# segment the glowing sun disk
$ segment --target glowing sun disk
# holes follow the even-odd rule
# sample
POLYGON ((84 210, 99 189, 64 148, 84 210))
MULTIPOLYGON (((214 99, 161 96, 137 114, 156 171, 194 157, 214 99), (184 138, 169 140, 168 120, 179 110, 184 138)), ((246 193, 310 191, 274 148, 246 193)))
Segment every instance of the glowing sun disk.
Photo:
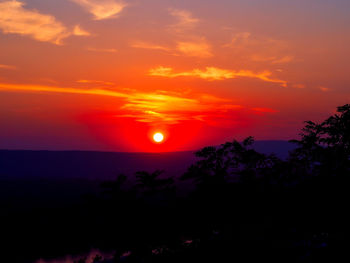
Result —
POLYGON ((153 140, 158 143, 162 142, 164 139, 164 135, 162 133, 158 132, 153 135, 153 140))

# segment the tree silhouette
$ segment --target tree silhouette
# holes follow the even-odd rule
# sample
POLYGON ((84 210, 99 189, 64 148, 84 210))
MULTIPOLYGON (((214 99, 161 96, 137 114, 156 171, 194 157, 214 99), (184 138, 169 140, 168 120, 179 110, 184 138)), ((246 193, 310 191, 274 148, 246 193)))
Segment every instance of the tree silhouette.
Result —
MULTIPOLYGON (((27 236, 29 240, 33 236, 41 236, 41 246, 35 246, 30 242, 26 242, 12 253, 17 259, 8 262, 34 262, 35 258, 31 260, 16 260, 30 253, 35 257, 46 249, 48 257, 53 253, 71 253, 72 249, 78 254, 85 248, 94 247, 116 250, 115 262, 197 262, 201 261, 226 262, 257 262, 261 260, 272 262, 349 262, 347 241, 350 218, 346 209, 350 195, 348 190, 350 182, 350 104, 337 108, 337 113, 320 123, 306 121, 299 139, 291 141, 297 145, 285 161, 273 155, 262 154, 254 150, 254 137, 249 137, 241 142, 234 140, 218 146, 205 147, 195 153, 198 159, 181 178, 195 189, 187 195, 176 195, 174 178, 165 178, 163 171, 159 170, 152 172, 141 171, 137 173, 134 187, 126 185, 127 177, 121 174, 115 180, 102 183, 102 192, 82 204, 71 203, 69 208, 36 209, 29 216, 16 213, 6 219, 4 231, 8 231, 5 240, 12 238, 17 245, 19 235, 27 236), (44 229, 42 224, 48 216, 49 212, 50 221, 44 229), (54 245, 46 241, 52 234, 54 245), (59 228, 52 233, 48 233, 52 226, 59 228), (66 236, 75 236, 71 241, 66 236), (23 227, 28 220, 28 227, 23 227)), ((94 262, 104 262, 101 257, 96 256, 94 262)), ((85 263, 87 259, 83 258, 75 263, 85 263)))
POLYGON ((127 180, 126 176, 122 174, 120 174, 117 178, 116 180, 104 181, 106 182, 101 183, 101 187, 103 190, 104 195, 109 197, 113 200, 118 201, 124 201, 129 198, 127 197, 131 194, 124 187, 127 180))
POLYGON ((78 259, 80 260, 74 261, 74 263, 86 263, 87 258, 85 257, 83 258, 78 259))
POLYGON ((300 140, 291 140, 299 147, 293 151, 290 156, 290 160, 300 167, 303 166, 303 173, 306 175, 312 175, 331 176, 344 175, 349 172, 350 152, 350 105, 346 104, 337 108, 337 114, 335 114, 319 124, 311 121, 307 121, 305 126, 302 131, 300 140))
POLYGON ((174 182, 173 178, 158 178, 165 172, 161 170, 157 170, 151 173, 150 173, 146 171, 140 171, 136 173, 137 183, 138 181, 138 186, 147 194, 153 194, 172 188, 174 182))
POLYGON ((96 255, 93 260, 92 263, 98 263, 102 262, 103 258, 102 256, 98 255, 96 255))
POLYGON ((273 155, 266 155, 258 152, 253 149, 254 139, 253 137, 248 137, 241 143, 235 140, 232 142, 227 142, 217 147, 206 147, 194 154, 201 159, 193 165, 189 167, 188 171, 182 176, 181 180, 193 179, 200 185, 211 185, 215 184, 220 185, 239 179, 243 182, 248 182, 254 180, 256 177, 264 174, 264 170, 271 168, 278 159, 273 155))

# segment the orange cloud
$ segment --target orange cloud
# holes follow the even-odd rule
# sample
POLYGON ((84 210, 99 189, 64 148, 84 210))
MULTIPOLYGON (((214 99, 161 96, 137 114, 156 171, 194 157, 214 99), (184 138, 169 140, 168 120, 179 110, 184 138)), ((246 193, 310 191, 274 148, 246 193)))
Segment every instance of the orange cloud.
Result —
POLYGON ((126 98, 129 96, 126 94, 110 90, 96 89, 86 89, 68 88, 64 88, 52 86, 35 85, 31 85, 15 84, 0 83, 0 90, 5 91, 16 92, 20 91, 27 92, 42 92, 65 93, 72 94, 93 95, 108 96, 113 97, 126 98))
POLYGON ((332 89, 322 86, 318 88, 320 89, 320 90, 324 92, 327 92, 331 90, 332 89))
POLYGON ((169 68, 160 66, 160 67, 152 69, 148 72, 150 76, 158 76, 171 78, 180 77, 196 77, 211 81, 216 80, 233 79, 239 77, 257 78, 263 81, 275 83, 279 83, 281 86, 286 87, 287 83, 286 81, 277 79, 271 78, 272 73, 270 71, 266 71, 258 73, 253 72, 248 70, 241 70, 239 71, 222 69, 214 67, 206 67, 206 70, 195 69, 191 71, 184 72, 174 73, 172 68, 169 68))
POLYGON ((251 56, 251 58, 253 61, 260 62, 269 62, 272 64, 284 64, 292 62, 294 60, 294 56, 288 56, 277 57, 275 56, 269 57, 258 55, 255 55, 251 56))
MULTIPOLYGON (((132 118, 140 122, 155 122, 172 124, 184 120, 203 120, 208 116, 229 110, 239 109, 242 106, 236 105, 232 105, 229 100, 218 98, 208 94, 203 94, 195 95, 191 98, 162 91, 145 93, 143 92, 122 92, 113 90, 99 89, 62 88, 55 86, 33 85, 14 84, 0 83, 0 91, 15 92, 40 92, 59 93, 104 96, 119 98, 123 103, 120 109, 122 113, 116 117, 132 118)), ((89 82, 82 81, 84 84, 89 82)))
POLYGON ((54 16, 42 14, 35 10, 28 10, 22 7, 26 4, 15 0, 13 1, 6 1, 0 3, 0 29, 6 34, 10 33, 15 34, 26 35, 40 41, 50 42, 56 44, 60 44, 62 40, 67 37, 71 34, 63 24, 56 20, 54 16))
POLYGON ((224 47, 231 47, 233 48, 241 45, 246 43, 247 40, 251 37, 251 33, 249 32, 242 32, 235 34, 232 38, 230 43, 224 45, 224 47))
POLYGON ((212 57, 213 55, 211 52, 211 46, 203 39, 199 40, 201 41, 191 42, 178 42, 177 45, 177 50, 183 54, 187 56, 191 56, 195 57, 206 58, 212 57))
POLYGON ((115 53, 119 51, 116 49, 111 48, 109 49, 103 48, 99 48, 87 47, 86 50, 94 52, 102 52, 111 53, 115 53))
MULTIPOLYGON (((217 118, 224 120, 231 121, 233 112, 242 111, 252 111, 259 115, 279 112, 269 108, 248 108, 241 105, 233 104, 231 100, 224 98, 216 97, 210 94, 189 94, 185 96, 177 93, 164 91, 148 92, 126 91, 119 91, 110 89, 78 88, 64 88, 56 86, 34 85, 12 84, 0 83, 0 91, 11 92, 27 92, 75 94, 113 97, 119 100, 120 104, 119 113, 113 116, 117 118, 130 118, 137 122, 157 124, 176 124, 182 121, 187 121, 191 120, 209 123, 212 125, 218 125, 217 118)), ((226 126, 227 121, 220 124, 226 126)), ((88 82, 82 81, 84 83, 88 84, 88 82)))
POLYGON ((10 65, 0 64, 0 69, 15 70, 18 68, 15 66, 10 65))
POLYGON ((130 45, 134 48, 147 49, 155 50, 168 51, 166 52, 171 51, 171 48, 170 48, 163 46, 150 43, 144 42, 136 42, 130 45))
POLYGON ((177 19, 177 23, 171 26, 171 28, 178 32, 180 32, 194 28, 199 22, 199 19, 193 17, 192 13, 186 10, 183 10, 170 8, 169 11, 170 15, 171 15, 177 19))
POLYGON ((295 84, 291 87, 298 89, 303 89, 307 87, 303 84, 295 84))
POLYGON ((14 0, 12 1, 8 1, 0 2, 0 29, 6 34, 16 34, 28 36, 38 41, 49 42, 57 45, 62 44, 62 40, 72 35, 83 36, 88 36, 91 34, 76 25, 73 31, 67 29, 61 22, 57 21, 55 17, 47 14, 42 14, 35 10, 29 10, 24 8, 25 3, 14 0))
POLYGON ((114 85, 114 83, 110 82, 103 81, 97 80, 90 80, 80 79, 82 80, 77 80, 77 83, 90 84, 97 84, 101 85, 99 84, 106 85, 114 85))
POLYGON ((158 50, 166 52, 172 55, 179 56, 181 55, 193 57, 206 58, 212 57, 213 55, 211 52, 211 46, 207 42, 205 39, 201 38, 196 41, 181 41, 177 42, 177 46, 175 48, 169 47, 164 46, 151 43, 143 42, 136 42, 130 45, 132 46, 130 47, 137 48, 154 50, 158 50))
POLYGON ((286 41, 260 36, 254 35, 249 32, 239 32, 234 34, 229 43, 223 45, 223 47, 231 49, 236 55, 237 59, 245 59, 245 61, 248 56, 253 62, 266 62, 272 64, 286 64, 291 62, 295 60, 294 56, 290 54, 289 45, 286 41))
POLYGON ((79 36, 90 36, 91 34, 85 30, 83 29, 78 25, 77 24, 74 28, 73 33, 74 35, 79 36))
POLYGON ((141 122, 147 122, 152 123, 157 122, 176 123, 183 120, 188 120, 192 119, 202 111, 206 110, 206 106, 201 104, 199 100, 195 99, 171 95, 170 94, 150 93, 135 93, 127 99, 126 103, 122 107, 121 109, 132 113, 132 115, 127 116, 123 115, 118 117, 132 117, 141 122))
POLYGON ((283 56, 285 57, 277 58, 271 61, 274 64, 282 64, 292 62, 294 60, 294 56, 283 56))
POLYGON ((81 6, 86 10, 93 15, 95 20, 100 20, 114 18, 120 13, 121 13, 126 6, 127 6, 124 2, 115 0, 70 0, 81 6))

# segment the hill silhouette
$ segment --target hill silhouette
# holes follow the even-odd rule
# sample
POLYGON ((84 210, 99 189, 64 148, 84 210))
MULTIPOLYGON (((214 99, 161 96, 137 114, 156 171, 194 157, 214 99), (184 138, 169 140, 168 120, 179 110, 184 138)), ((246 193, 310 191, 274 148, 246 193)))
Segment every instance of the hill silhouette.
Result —
MULTIPOLYGON (((197 159, 192 151, 182 152, 158 153, 133 153, 111 152, 68 151, 40 151, 0 150, 0 177, 15 178, 48 178, 71 179, 78 179, 101 180, 113 179, 120 173, 127 174, 131 176, 138 171, 153 171, 157 169, 164 170, 166 174, 173 176, 182 174, 186 171, 187 167, 194 163, 197 159)), ((273 153, 282 158, 286 158, 289 151, 296 147, 287 141, 257 141, 254 146, 259 152, 266 153, 273 153)))

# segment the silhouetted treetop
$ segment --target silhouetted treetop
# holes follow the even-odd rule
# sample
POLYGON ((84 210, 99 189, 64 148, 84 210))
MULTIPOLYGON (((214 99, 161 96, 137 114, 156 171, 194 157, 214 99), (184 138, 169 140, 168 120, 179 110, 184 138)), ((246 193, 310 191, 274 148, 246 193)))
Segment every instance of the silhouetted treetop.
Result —
POLYGON ((266 155, 255 151, 252 147, 254 141, 254 137, 248 137, 241 143, 235 140, 231 142, 227 142, 217 147, 206 147, 195 153, 197 157, 202 158, 188 169, 188 170, 182 177, 182 179, 194 179, 197 183, 204 184, 213 183, 220 184, 231 180, 253 178, 263 173, 266 168, 272 167, 274 162, 276 161, 276 157, 272 155, 266 155))
POLYGON ((346 104, 337 108, 337 113, 327 119, 321 123, 317 123, 310 121, 305 122, 306 124, 302 131, 300 140, 292 140, 291 142, 295 143, 299 146, 290 155, 290 161, 298 162, 303 164, 305 168, 305 173, 316 175, 337 175, 344 174, 349 171, 350 157, 350 105, 346 104))
POLYGON ((157 170, 152 173, 151 173, 144 171, 140 171, 136 173, 137 183, 138 181, 138 186, 144 190, 146 192, 151 193, 159 191, 164 190, 172 186, 174 182, 173 178, 158 178, 165 172, 161 170, 157 170))

